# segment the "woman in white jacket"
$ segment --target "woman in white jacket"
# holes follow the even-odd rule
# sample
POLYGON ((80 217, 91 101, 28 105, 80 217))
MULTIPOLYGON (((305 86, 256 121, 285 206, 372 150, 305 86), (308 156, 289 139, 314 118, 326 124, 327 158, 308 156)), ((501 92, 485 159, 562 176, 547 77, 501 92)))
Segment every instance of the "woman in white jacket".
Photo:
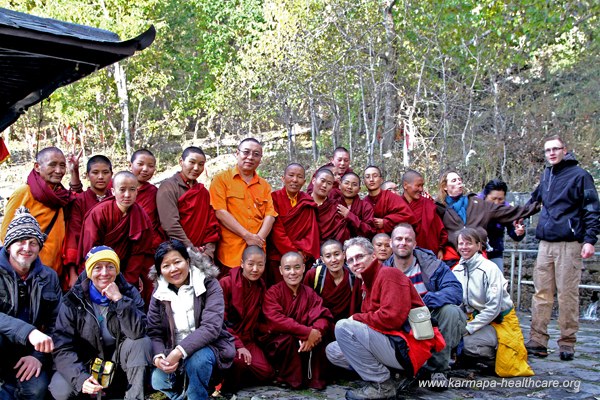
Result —
POLYGON ((480 359, 495 360, 495 370, 498 375, 504 377, 515 376, 532 376, 533 372, 527 363, 527 354, 516 314, 513 307, 513 303, 506 289, 507 281, 494 263, 481 255, 482 241, 476 230, 472 228, 464 228, 458 234, 458 251, 461 256, 459 264, 452 270, 463 287, 463 309, 468 316, 467 333, 463 338, 464 342, 463 351, 464 355, 480 359))

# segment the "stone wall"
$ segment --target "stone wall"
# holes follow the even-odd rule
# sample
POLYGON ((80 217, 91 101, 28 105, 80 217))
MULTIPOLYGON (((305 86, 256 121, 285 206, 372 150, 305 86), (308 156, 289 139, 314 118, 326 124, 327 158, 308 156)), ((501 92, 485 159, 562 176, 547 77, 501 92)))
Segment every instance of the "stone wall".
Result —
MULTIPOLYGON (((508 236, 505 237, 505 246, 507 250, 504 255, 505 271, 506 278, 510 281, 510 276, 511 256, 510 249, 525 250, 537 250, 539 242, 535 237, 535 231, 538 221, 538 215, 535 215, 525 221, 526 229, 526 237, 519 243, 515 242, 508 236)), ((596 254, 591 258, 583 261, 584 269, 582 273, 582 284, 600 287, 600 256, 598 255, 600 248, 596 244, 596 254)), ((522 268, 521 279, 524 281, 532 281, 533 268, 535 263, 536 253, 524 253, 522 256, 522 268)), ((582 314, 591 302, 597 300, 600 290, 586 289, 580 289, 580 309, 582 314)), ((531 304, 531 298, 534 290, 532 285, 521 284, 521 289, 520 306, 522 310, 530 310, 531 304)), ((513 205, 523 205, 530 199, 530 193, 509 193, 506 200, 513 205)), ((517 295, 518 269, 519 257, 516 253, 515 260, 513 301, 517 302, 517 295)))

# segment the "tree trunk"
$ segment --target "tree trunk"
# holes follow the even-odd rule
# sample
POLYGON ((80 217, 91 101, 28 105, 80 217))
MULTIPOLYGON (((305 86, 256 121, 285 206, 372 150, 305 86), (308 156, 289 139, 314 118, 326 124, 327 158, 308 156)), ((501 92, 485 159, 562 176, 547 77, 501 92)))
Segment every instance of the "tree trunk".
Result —
POLYGON ((117 88, 117 94, 119 101, 119 107, 121 111, 121 128, 120 126, 121 133, 124 137, 125 141, 125 146, 128 160, 131 156, 132 152, 132 139, 129 124, 129 102, 126 77, 125 71, 119 62, 114 64, 114 77, 117 88))
POLYGON ((318 150, 316 141, 318 134, 318 128, 316 118, 316 113, 314 107, 314 101, 313 94, 312 85, 309 85, 309 103, 311 122, 311 137, 312 147, 313 161, 317 163, 318 157, 318 150))
POLYGON ((397 0, 384 0, 383 9, 383 13, 384 25, 386 33, 386 53, 382 58, 385 65, 384 73, 383 92, 384 107, 382 141, 380 148, 382 153, 390 151, 396 130, 397 120, 396 116, 398 109, 398 94, 396 78, 397 74, 396 47, 395 49, 396 37, 396 33, 394 25, 393 8, 397 0))

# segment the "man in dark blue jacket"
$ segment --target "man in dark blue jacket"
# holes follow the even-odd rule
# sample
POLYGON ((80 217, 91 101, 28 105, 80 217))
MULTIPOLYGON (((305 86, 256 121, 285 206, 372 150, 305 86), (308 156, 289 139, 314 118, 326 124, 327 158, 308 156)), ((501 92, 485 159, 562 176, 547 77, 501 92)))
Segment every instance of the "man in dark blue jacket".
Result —
POLYGON ((549 339, 547 328, 552 312, 555 289, 557 293, 559 313, 558 324, 561 332, 558 340, 560 359, 566 361, 572 360, 574 356, 579 313, 579 286, 583 266, 582 259, 592 257, 597 236, 600 232, 600 205, 592 176, 588 172, 581 168, 572 153, 568 153, 565 142, 558 136, 553 136, 546 139, 544 146, 545 156, 548 164, 541 176, 540 183, 533 193, 529 203, 539 202, 543 205, 536 231, 536 236, 540 241, 537 259, 533 274, 535 292, 532 302, 532 318, 530 339, 526 346, 529 353, 541 357, 548 356, 547 346, 549 339))
POLYGON ((457 347, 463 335, 466 331, 466 317, 459 307, 462 301, 462 286, 446 264, 437 258, 434 253, 429 250, 416 247, 416 233, 410 224, 403 223, 396 226, 392 232, 391 243, 393 254, 384 264, 399 269, 410 279, 434 318, 438 321, 438 327, 446 342, 446 347, 440 352, 434 353, 423 368, 431 374, 431 379, 440 382, 431 386, 439 389, 447 389, 449 364, 452 349, 457 347))
POLYGON ((42 233, 38 223, 25 207, 21 207, 15 213, 14 217, 8 226, 4 244, 0 249, 0 347, 2 355, 0 359, 0 399, 43 399, 46 393, 52 364, 50 356, 54 346, 50 334, 56 319, 61 292, 57 274, 50 268, 43 265, 39 257, 46 235, 42 233))

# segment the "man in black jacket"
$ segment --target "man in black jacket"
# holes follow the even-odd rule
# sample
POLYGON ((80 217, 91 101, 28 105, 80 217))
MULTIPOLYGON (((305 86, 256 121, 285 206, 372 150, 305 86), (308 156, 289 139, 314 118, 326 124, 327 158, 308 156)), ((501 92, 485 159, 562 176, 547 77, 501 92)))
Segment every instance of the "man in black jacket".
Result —
POLYGON ((50 335, 57 315, 61 292, 57 274, 50 268, 42 264, 39 255, 46 236, 42 233, 38 223, 25 207, 21 207, 16 212, 7 229, 4 246, 0 248, 0 347, 2 354, 0 361, 0 399, 43 399, 46 393, 52 365, 50 355, 54 345, 50 335))
POLYGON ((547 327, 551 317, 555 288, 557 292, 559 312, 558 322, 561 333, 558 342, 561 360, 568 361, 574 359, 574 349, 578 328, 579 306, 579 285, 583 266, 582 259, 592 257, 594 253, 594 245, 600 232, 600 205, 592 176, 580 167, 573 154, 567 152, 566 143, 558 136, 553 136, 546 139, 544 146, 545 155, 548 165, 542 174, 539 185, 533 193, 530 202, 541 202, 543 206, 535 235, 540 241, 537 259, 533 274, 535 292, 532 302, 532 318, 530 339, 526 345, 529 353, 541 357, 548 356, 547 345, 549 338, 547 327))

